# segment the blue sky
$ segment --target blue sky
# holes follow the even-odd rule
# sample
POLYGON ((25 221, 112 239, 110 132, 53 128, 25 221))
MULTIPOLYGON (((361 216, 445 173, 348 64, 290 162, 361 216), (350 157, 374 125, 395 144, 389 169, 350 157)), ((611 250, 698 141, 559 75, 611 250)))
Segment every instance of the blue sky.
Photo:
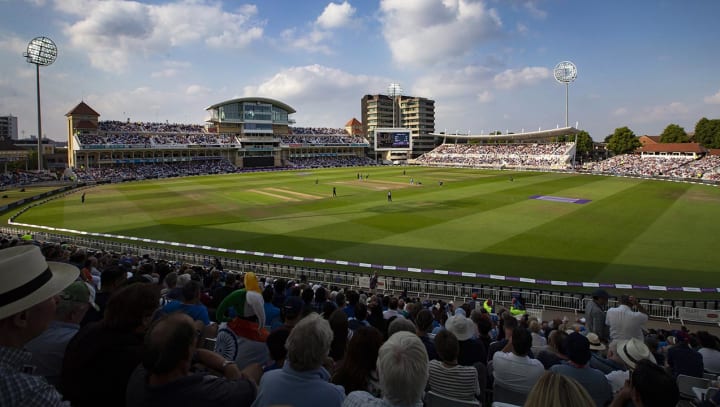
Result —
POLYGON ((65 139, 65 114, 82 99, 100 113, 103 120, 125 120, 202 123, 210 104, 241 96, 264 96, 284 101, 298 110, 294 117, 299 126, 341 127, 352 117, 360 118, 360 99, 364 94, 383 93, 391 82, 400 83, 405 93, 436 100, 436 131, 467 132, 553 128, 565 121, 565 89, 553 79, 552 69, 559 61, 570 60, 578 66, 578 78, 570 87, 570 121, 600 140, 620 126, 628 126, 637 134, 658 134, 671 122, 692 130, 699 117, 720 118, 720 24, 720 0, 675 1, 651 0, 618 1, 524 0, 357 0, 344 2, 275 0, 254 2, 199 0, 170 1, 0 0, 0 113, 18 116, 20 131, 27 135, 36 134, 34 68, 21 57, 30 39, 46 35, 57 43, 60 55, 53 65, 41 68, 43 108, 43 132, 52 139, 65 139))

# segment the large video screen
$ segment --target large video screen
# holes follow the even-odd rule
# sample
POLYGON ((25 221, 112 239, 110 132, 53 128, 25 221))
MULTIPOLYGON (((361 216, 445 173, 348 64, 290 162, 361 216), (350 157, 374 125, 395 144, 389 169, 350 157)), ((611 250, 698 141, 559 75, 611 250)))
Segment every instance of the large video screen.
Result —
POLYGON ((406 149, 410 149, 411 138, 409 130, 391 129, 377 129, 375 133, 376 150, 387 150, 406 149))

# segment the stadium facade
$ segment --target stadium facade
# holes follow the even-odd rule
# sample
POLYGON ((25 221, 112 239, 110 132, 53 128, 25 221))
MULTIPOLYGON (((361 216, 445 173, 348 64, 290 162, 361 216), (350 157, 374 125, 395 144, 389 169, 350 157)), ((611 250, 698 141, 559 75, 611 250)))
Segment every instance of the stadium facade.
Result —
POLYGON ((16 116, 10 115, 0 116, 0 140, 18 140, 18 121, 16 116))
POLYGON ((68 149, 68 164, 70 168, 99 168, 116 166, 219 160, 225 160, 239 168, 250 168, 291 167, 294 160, 308 160, 328 158, 346 158, 350 161, 365 159, 369 145, 363 138, 350 136, 342 129, 323 129, 323 135, 312 133, 294 134, 293 129, 295 109, 280 101, 262 97, 248 97, 228 100, 206 107, 208 115, 204 125, 196 125, 161 123, 139 123, 112 121, 99 121, 100 115, 83 101, 67 113, 68 149))

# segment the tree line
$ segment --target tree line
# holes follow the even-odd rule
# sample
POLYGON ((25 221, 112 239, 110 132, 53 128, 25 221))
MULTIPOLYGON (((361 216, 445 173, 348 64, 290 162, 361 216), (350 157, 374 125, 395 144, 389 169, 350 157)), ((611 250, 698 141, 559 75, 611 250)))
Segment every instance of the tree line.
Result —
MULTIPOLYGON (((682 126, 675 124, 669 124, 665 129, 660 136, 660 143, 681 143, 696 142, 707 148, 715 149, 720 148, 720 119, 714 119, 710 120, 704 117, 696 123, 694 135, 689 136, 682 126)), ((617 128, 614 133, 606 137, 607 149, 615 154, 623 154, 632 152, 641 146, 639 139, 632 130, 626 127, 617 128)))

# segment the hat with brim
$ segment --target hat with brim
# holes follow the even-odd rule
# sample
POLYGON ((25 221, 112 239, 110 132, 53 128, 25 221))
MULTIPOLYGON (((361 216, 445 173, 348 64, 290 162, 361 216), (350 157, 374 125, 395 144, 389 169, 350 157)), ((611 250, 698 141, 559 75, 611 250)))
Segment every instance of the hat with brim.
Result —
POLYGON ((55 262, 47 262, 38 247, 33 245, 23 245, 0 250, 0 320, 30 308, 58 294, 72 283, 79 276, 79 269, 73 265, 55 262))
POLYGON ((629 340, 618 341, 617 346, 617 353, 629 368, 634 369, 640 360, 648 360, 654 363, 657 363, 655 358, 643 341, 637 338, 633 338, 629 340))
POLYGON ((600 342, 600 340, 597 334, 591 332, 586 335, 587 338, 590 344, 590 349, 593 350, 605 350, 606 348, 604 344, 600 342))
POLYGON ((470 339, 475 333, 475 325, 473 321, 463 315, 455 315, 447 319, 445 324, 445 328, 456 336, 459 341, 464 341, 470 339))

